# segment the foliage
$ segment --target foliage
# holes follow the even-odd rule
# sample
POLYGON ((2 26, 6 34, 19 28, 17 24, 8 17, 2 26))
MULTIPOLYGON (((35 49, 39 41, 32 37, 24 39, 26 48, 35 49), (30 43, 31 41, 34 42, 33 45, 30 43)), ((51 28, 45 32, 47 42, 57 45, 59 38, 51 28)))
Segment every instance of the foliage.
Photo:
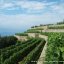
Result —
POLYGON ((33 29, 34 30, 30 29, 25 32, 27 33, 41 33, 37 30, 33 29))
POLYGON ((17 33, 14 35, 24 36, 28 36, 28 34, 24 33, 17 33))
POLYGON ((62 62, 60 63, 59 61, 63 61, 62 57, 63 59, 62 52, 60 49, 62 47, 64 47, 64 42, 63 44, 64 40, 64 33, 51 33, 50 35, 49 33, 48 41, 48 45, 46 53, 46 61, 56 61, 58 62, 49 62, 44 64, 62 64, 62 62))
POLYGON ((64 20, 61 22, 57 22, 57 24, 64 24, 64 20))
POLYGON ((11 56, 15 53, 16 53, 24 48, 28 45, 35 41, 36 41, 36 39, 32 39, 29 43, 28 41, 25 43, 20 44, 12 49, 8 50, 8 49, 4 52, 3 50, 1 53, 1 61, 4 62, 4 60, 5 60, 11 56))
POLYGON ((63 24, 62 26, 48 26, 49 29, 64 29, 64 28, 63 24))
POLYGON ((21 44, 16 44, 14 47, 13 45, 10 47, 4 48, 6 49, 1 49, 1 53, 0 55, 1 61, 0 59, 1 64, 15 64, 19 62, 20 61, 25 57, 36 47, 37 47, 42 40, 43 39, 37 38, 33 39, 32 39, 26 42, 21 44), (8 49, 7 50, 7 48, 8 48, 8 49), (27 52, 26 53, 26 51, 27 51, 27 52))
POLYGON ((40 55, 45 43, 45 40, 42 40, 40 44, 27 55, 21 62, 18 63, 21 64, 32 64, 33 63, 34 64, 36 62, 30 62, 33 61, 37 61, 40 55))
POLYGON ((0 49, 3 48, 13 45, 15 45, 17 41, 17 38, 13 36, 3 36, 5 37, 0 37, 0 49))

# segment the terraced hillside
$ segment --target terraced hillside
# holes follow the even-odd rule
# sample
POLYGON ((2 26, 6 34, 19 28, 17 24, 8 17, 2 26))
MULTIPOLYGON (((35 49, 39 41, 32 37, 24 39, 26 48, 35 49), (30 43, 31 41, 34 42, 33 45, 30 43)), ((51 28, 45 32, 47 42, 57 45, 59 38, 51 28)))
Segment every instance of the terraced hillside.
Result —
POLYGON ((44 26, 40 26, 33 28, 32 28, 28 30, 23 33, 18 33, 14 35, 20 42, 14 45, 12 45, 8 47, 1 49, 0 50, 0 64, 64 64, 64 28, 63 27, 64 25, 54 25, 56 26, 51 25, 47 26, 49 25, 46 26, 42 27, 44 26), (52 27, 54 28, 49 28, 52 27))
POLYGON ((33 31, 33 32, 64 32, 64 24, 56 25, 58 24, 55 24, 51 25, 39 26, 31 28, 32 29, 27 31, 30 32, 32 32, 32 30, 34 29, 38 29, 38 31, 37 30, 33 31), (40 28, 40 29, 39 30, 39 28, 40 28))

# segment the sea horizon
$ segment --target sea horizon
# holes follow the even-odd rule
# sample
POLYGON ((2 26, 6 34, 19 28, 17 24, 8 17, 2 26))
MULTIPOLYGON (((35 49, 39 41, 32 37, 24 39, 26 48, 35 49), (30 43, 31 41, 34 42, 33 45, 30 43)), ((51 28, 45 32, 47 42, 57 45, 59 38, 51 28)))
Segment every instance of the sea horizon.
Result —
POLYGON ((22 33, 26 31, 26 29, 22 30, 23 29, 19 30, 15 30, 14 31, 12 30, 11 30, 7 31, 9 30, 5 31, 5 30, 0 31, 0 36, 12 36, 16 34, 17 33, 22 33))

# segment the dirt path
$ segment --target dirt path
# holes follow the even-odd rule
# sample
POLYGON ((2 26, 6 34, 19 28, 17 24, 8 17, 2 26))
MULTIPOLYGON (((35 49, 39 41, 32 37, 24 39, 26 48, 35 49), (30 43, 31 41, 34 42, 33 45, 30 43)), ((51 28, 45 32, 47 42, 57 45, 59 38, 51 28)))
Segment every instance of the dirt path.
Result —
POLYGON ((39 58, 37 64, 44 64, 46 53, 47 46, 47 42, 48 36, 43 35, 39 35, 39 37, 44 38, 46 40, 46 44, 45 45, 39 58))
POLYGON ((45 29, 47 30, 42 30, 42 32, 64 32, 64 29, 45 29))
MULTIPOLYGON (((47 45, 48 40, 47 42, 48 39, 48 36, 43 35, 39 34, 39 37, 45 39, 46 40, 46 44, 45 45, 39 58, 37 62, 37 64, 45 64, 43 63, 45 60, 46 53, 47 45)), ((27 34, 31 37, 35 37, 35 33, 29 33, 27 34)))

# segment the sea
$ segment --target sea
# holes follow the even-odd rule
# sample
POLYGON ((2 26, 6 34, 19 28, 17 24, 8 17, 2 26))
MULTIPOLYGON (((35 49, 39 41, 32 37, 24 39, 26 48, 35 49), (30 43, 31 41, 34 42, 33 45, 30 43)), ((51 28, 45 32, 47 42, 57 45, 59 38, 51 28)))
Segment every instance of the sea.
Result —
POLYGON ((28 29, 13 29, 15 30, 10 29, 8 30, 0 30, 0 36, 11 36, 16 34, 14 33, 22 33, 26 31, 28 29))

